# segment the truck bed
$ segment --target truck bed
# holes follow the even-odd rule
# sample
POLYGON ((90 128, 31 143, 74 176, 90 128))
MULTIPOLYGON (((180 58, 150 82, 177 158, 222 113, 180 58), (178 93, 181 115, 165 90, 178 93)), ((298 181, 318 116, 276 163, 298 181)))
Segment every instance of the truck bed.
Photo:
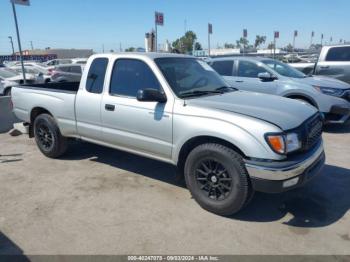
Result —
POLYGON ((77 92, 79 88, 80 82, 69 82, 55 83, 51 82, 49 83, 40 84, 36 84, 24 85, 20 86, 20 88, 35 89, 44 89, 48 91, 59 92, 70 92, 77 93, 77 92))
POLYGON ((44 109, 50 114, 54 116, 63 135, 68 136, 76 136, 75 101, 80 82, 65 82, 63 83, 52 83, 28 85, 17 86, 12 88, 12 93, 13 111, 22 121, 30 123, 33 110, 40 110, 44 109))

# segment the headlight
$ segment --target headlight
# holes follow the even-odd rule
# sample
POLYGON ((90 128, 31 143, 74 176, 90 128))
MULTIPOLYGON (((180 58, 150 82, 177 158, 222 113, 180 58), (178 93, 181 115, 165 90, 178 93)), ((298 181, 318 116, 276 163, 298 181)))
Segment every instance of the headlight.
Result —
POLYGON ((293 152, 301 148, 301 142, 297 133, 290 133, 288 134, 268 134, 265 136, 266 140, 273 151, 279 154, 284 154, 293 152))
POLYGON ((344 91, 343 89, 333 88, 329 87, 313 86, 316 90, 324 94, 333 96, 340 97, 343 95, 344 91))
POLYGON ((287 153, 293 152, 301 148, 301 140, 300 142, 298 134, 294 133, 290 133, 286 135, 286 143, 287 153))

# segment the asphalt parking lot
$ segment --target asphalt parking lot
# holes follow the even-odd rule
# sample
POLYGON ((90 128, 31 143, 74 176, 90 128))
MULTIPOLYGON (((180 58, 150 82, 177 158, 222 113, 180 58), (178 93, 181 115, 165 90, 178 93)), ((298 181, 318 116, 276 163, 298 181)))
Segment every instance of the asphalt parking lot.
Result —
POLYGON ((273 195, 257 193, 250 205, 240 213, 230 218, 218 216, 207 212, 198 206, 182 183, 176 180, 174 168, 169 165, 99 146, 78 142, 74 142, 66 156, 59 160, 46 159, 38 150, 33 140, 24 135, 12 137, 5 133, 0 135, 0 254, 175 254, 350 254, 350 123, 345 127, 334 126, 327 129, 324 136, 327 159, 327 164, 322 174, 303 188, 282 194, 273 195))

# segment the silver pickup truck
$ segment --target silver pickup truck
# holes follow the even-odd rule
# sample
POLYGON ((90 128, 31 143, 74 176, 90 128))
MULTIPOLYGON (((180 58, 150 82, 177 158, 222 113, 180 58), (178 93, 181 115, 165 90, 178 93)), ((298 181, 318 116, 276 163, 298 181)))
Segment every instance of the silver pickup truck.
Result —
POLYGON ((336 45, 332 46, 323 46, 321 50, 320 54, 316 63, 290 63, 291 66, 308 75, 316 75, 332 77, 350 84, 350 45, 336 45))
POLYGON ((221 215, 229 215, 237 212, 247 204, 255 191, 270 192, 282 192, 302 185, 321 171, 325 161, 322 138, 322 118, 315 108, 301 102, 276 96, 239 91, 229 86, 209 65, 192 57, 180 55, 150 53, 146 54, 137 54, 127 53, 94 55, 89 59, 80 83, 56 83, 17 87, 13 89, 12 100, 15 115, 30 125, 30 137, 35 137, 38 147, 44 155, 53 158, 58 158, 66 151, 69 138, 74 138, 126 151, 173 164, 184 174, 187 186, 195 199, 203 208, 221 215))

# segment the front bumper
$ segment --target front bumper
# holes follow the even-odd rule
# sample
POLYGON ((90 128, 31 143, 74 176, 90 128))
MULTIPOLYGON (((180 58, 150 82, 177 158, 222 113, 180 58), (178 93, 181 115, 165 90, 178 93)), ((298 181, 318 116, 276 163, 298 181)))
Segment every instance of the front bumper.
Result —
POLYGON ((266 162, 246 161, 246 168, 249 174, 254 190, 269 193, 277 193, 282 192, 301 186, 314 177, 319 174, 325 163, 325 155, 322 142, 320 142, 315 148, 302 157, 298 157, 292 160, 281 162, 276 161, 272 162, 266 162))
POLYGON ((330 112, 326 114, 326 123, 335 124, 342 124, 346 122, 350 117, 350 102, 348 106, 342 105, 335 105, 331 107, 330 112))

